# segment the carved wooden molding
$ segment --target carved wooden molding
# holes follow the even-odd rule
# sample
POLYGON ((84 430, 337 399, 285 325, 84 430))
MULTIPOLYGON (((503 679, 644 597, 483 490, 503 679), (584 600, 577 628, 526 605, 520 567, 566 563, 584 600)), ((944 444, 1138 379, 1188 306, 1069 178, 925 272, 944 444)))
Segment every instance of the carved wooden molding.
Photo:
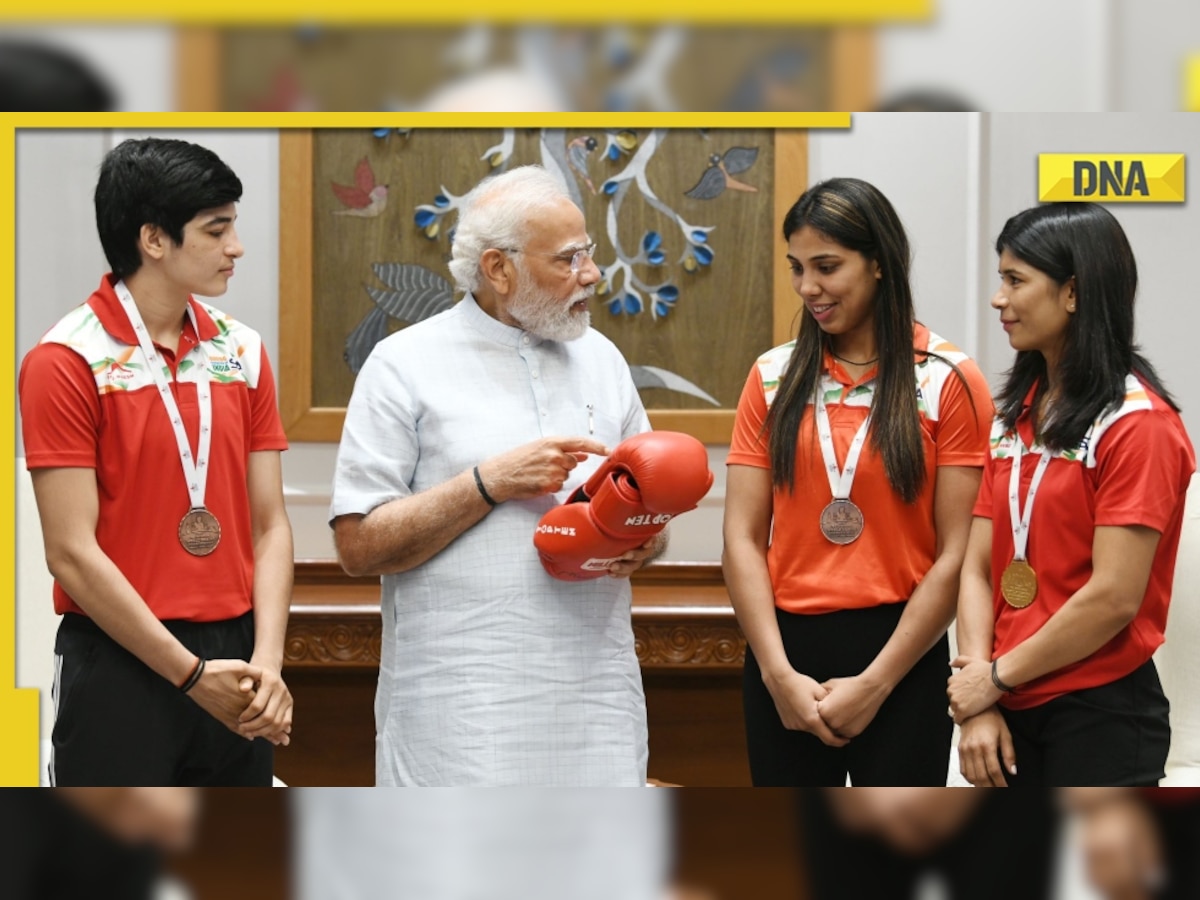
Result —
MULTIPOLYGON (((723 574, 719 562, 660 561, 651 564, 632 575, 632 584, 663 585, 724 586, 723 574)), ((380 579, 376 576, 351 576, 346 574, 337 561, 326 559, 303 559, 295 561, 294 572, 294 583, 298 586, 321 586, 378 585, 380 579)))
POLYGON ((286 665, 307 667, 322 666, 336 666, 358 668, 377 668, 380 662, 381 642, 381 620, 377 611, 373 616, 360 613, 308 615, 294 611, 287 628, 284 649, 284 660, 286 665))
POLYGON ((342 587, 357 584, 365 585, 370 584, 379 585, 379 576, 365 576, 357 577, 348 575, 336 560, 322 559, 297 559, 294 565, 294 586, 311 585, 317 586, 334 585, 342 587))
MULTIPOLYGON (((642 668, 650 672, 679 673, 735 674, 741 670, 746 645, 729 604, 719 564, 660 561, 635 574, 632 618, 636 649, 642 668)), ((348 577, 336 562, 300 560, 295 565, 295 586, 300 589, 294 598, 285 641, 284 663, 292 668, 375 669, 379 664, 382 637, 378 579, 348 577)))

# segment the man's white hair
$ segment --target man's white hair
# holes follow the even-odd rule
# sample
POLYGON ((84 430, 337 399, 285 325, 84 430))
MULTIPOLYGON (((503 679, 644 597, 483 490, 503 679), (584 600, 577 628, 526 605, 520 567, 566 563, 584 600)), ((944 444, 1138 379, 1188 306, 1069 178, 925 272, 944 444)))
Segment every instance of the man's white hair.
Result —
POLYGON ((483 252, 490 248, 505 249, 522 249, 527 238, 529 227, 541 209, 569 196, 565 184, 540 165, 526 165, 484 180, 464 196, 455 230, 449 269, 459 290, 473 293, 480 285, 480 260, 483 252))

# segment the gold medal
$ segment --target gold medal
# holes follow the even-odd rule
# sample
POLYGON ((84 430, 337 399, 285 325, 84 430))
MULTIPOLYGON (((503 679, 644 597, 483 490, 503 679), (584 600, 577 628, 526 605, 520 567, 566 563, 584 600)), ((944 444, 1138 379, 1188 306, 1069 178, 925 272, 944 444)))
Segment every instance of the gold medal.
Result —
POLYGON ((864 517, 859 507, 848 499, 835 499, 824 508, 820 517, 820 531, 830 542, 841 545, 850 544, 862 534, 864 527, 864 517))
POLYGON ((213 552, 220 541, 221 531, 219 523, 215 516, 203 507, 196 507, 189 510, 181 520, 178 529, 179 540, 184 549, 193 556, 206 556, 213 552))
POLYGON ((1009 605, 1015 608, 1022 609, 1030 605, 1033 601, 1037 592, 1037 577, 1035 572, 1025 560, 1013 559, 1003 571, 1001 578, 1001 594, 1009 605))

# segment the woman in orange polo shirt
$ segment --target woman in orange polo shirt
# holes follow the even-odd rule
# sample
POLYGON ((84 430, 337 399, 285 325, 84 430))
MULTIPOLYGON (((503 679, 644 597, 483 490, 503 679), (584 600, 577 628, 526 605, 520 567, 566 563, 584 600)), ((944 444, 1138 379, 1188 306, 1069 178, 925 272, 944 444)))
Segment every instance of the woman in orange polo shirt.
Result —
POLYGON ((738 407, 728 469, 723 560, 726 584, 749 645, 744 675, 744 704, 752 780, 757 785, 842 785, 848 777, 857 785, 945 785, 952 729, 942 692, 950 667, 947 637, 993 410, 985 381, 976 366, 956 348, 914 320, 909 247, 903 226, 888 200, 867 182, 847 178, 825 181, 804 192, 782 223, 795 290, 803 302, 798 338, 761 356, 749 374, 738 407))
POLYGON ((996 243, 1002 285, 991 301, 1018 356, 998 397, 999 408, 964 565, 958 615, 959 658, 948 687, 952 712, 963 728, 959 751, 962 774, 974 784, 1069 785, 1154 785, 1162 777, 1170 740, 1167 704, 1151 656, 1163 639, 1185 499, 1196 458, 1174 402, 1133 341, 1137 270, 1130 244, 1115 217, 1095 204, 1052 204, 1024 211, 1008 220, 996 243))

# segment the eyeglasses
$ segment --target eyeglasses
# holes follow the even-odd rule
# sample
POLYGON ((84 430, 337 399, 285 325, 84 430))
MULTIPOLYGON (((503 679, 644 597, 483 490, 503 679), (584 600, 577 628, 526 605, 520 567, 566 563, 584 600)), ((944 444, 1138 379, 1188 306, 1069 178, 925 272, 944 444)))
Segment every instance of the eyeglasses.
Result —
MULTIPOLYGON (((564 264, 569 264, 571 274, 577 274, 583 268, 585 261, 593 258, 597 246, 597 242, 592 242, 582 249, 559 254, 536 254, 564 264)), ((503 252, 512 254, 526 252, 520 248, 496 248, 503 252)))

